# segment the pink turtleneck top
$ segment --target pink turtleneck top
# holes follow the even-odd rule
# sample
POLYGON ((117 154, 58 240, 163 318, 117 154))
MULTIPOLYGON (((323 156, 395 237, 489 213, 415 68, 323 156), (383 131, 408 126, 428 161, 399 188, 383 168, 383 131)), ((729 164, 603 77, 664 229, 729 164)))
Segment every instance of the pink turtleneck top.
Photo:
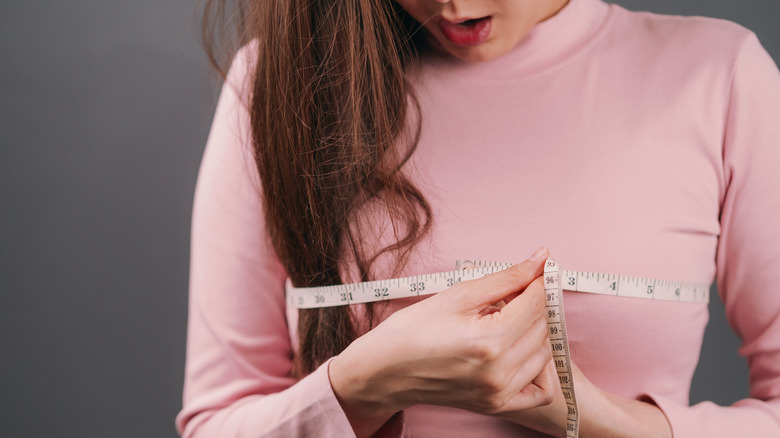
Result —
MULTIPOLYGON (((667 416, 676 437, 780 437, 780 291, 775 291, 780 268, 780 73, 752 33, 726 21, 631 12, 598 0, 572 0, 560 13, 540 24, 506 56, 484 63, 466 63, 440 53, 426 53, 411 76, 422 108, 422 138, 406 169, 434 209, 434 225, 427 239, 418 246, 402 275, 425 274, 453 269, 455 259, 465 258, 515 262, 544 243, 562 266, 569 269, 708 283, 716 280, 731 325, 743 341, 740 351, 750 366, 750 397, 723 408, 707 401, 689 407, 688 394, 708 317, 707 305, 564 293, 572 358, 595 385, 620 397, 653 399, 667 416)), ((198 179, 193 213, 189 320, 184 404, 176 422, 185 437, 354 436, 329 383, 326 364, 299 382, 289 376, 295 347, 296 312, 285 308, 284 287, 286 276, 266 236, 246 108, 248 67, 252 62, 251 47, 238 54, 220 98, 198 179)), ((536 437, 541 435, 508 421, 449 408, 419 405, 408 409, 382 430, 388 435, 422 437, 462 436, 536 437)), ((376 218, 378 243, 389 237, 381 216, 376 218)), ((389 302, 387 314, 416 301, 408 299, 389 302)))

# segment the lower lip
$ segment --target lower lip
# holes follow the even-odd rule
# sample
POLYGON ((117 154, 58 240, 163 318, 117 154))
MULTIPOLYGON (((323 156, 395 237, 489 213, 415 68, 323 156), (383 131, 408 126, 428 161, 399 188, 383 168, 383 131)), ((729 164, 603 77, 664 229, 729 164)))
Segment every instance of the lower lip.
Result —
POLYGON ((485 17, 466 24, 457 24, 441 19, 438 22, 440 30, 445 38, 452 43, 458 46, 467 47, 479 45, 485 41, 490 35, 492 24, 492 17, 485 17))

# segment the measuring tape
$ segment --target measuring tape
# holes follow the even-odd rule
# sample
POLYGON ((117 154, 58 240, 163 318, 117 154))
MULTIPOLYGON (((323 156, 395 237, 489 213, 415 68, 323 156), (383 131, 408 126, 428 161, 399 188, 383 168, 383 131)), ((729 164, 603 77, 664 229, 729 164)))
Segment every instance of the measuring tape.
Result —
MULTIPOLYGON (((544 283, 546 299, 545 313, 554 362, 563 394, 567 404, 566 438, 577 438, 579 431, 579 415, 568 343, 563 304, 563 290, 569 291, 647 299, 699 303, 709 303, 709 285, 705 284, 608 274, 563 270, 552 258, 548 258, 544 267, 544 283)), ((286 289, 287 305, 292 308, 309 309, 373 302, 439 293, 462 281, 477 279, 508 268, 512 264, 464 260, 457 263, 459 269, 438 273, 349 284, 306 288, 294 288, 288 280, 286 289)))
POLYGON ((545 263, 544 270, 544 282, 546 301, 545 315, 548 327, 548 333, 551 345, 553 358, 560 385, 567 407, 567 415, 566 434, 567 438, 577 438, 579 431, 579 413, 576 398, 571 360, 569 351, 561 284, 561 278, 559 266, 552 258, 548 258, 545 263))

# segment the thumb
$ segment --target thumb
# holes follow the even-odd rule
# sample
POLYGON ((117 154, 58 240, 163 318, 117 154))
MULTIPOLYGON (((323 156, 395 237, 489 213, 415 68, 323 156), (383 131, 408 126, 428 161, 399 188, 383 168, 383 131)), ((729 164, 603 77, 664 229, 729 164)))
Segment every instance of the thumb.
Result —
POLYGON ((543 273, 544 262, 549 255, 549 250, 543 246, 537 250, 526 260, 521 263, 513 265, 506 269, 469 282, 467 293, 467 302, 472 308, 481 309, 513 296, 522 291, 532 282, 543 273))

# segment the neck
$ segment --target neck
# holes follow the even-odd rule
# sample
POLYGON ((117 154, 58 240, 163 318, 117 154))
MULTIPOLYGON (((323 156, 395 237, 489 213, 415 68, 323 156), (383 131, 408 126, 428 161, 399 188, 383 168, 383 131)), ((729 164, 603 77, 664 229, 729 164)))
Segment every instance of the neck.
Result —
POLYGON ((545 12, 547 13, 537 22, 537 24, 546 20, 550 18, 555 15, 569 3, 569 0, 555 0, 551 2, 549 10, 545 12))

